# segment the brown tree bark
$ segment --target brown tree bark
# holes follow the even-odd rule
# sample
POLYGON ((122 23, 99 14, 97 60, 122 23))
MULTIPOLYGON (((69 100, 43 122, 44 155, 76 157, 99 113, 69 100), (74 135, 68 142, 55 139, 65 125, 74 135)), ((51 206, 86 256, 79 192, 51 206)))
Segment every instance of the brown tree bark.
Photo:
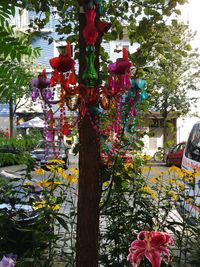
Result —
MULTIPOLYGON (((85 116, 80 123, 79 128, 79 140, 80 144, 79 157, 79 174, 78 207, 77 227, 76 250, 76 267, 98 267, 99 240, 99 205, 101 192, 100 169, 100 154, 99 143, 97 139, 97 134, 87 116, 85 116)), ((82 73, 84 69, 85 55, 85 44, 82 33, 85 23, 85 14, 80 12, 79 17, 80 28, 79 37, 80 66, 79 69, 79 83, 82 83, 82 73)), ((100 40, 97 41, 96 48, 96 62, 95 62, 97 73, 99 72, 99 54, 100 40)))
POLYGON ((13 100, 14 99, 10 98, 9 103, 9 122, 10 126, 9 124, 10 128, 9 126, 10 130, 10 138, 13 138, 14 136, 14 115, 13 104, 13 100))

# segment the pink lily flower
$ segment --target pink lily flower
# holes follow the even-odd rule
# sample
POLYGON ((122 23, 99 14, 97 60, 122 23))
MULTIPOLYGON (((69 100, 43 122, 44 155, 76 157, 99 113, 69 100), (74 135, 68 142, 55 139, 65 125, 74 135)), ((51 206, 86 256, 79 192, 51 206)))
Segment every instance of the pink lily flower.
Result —
POLYGON ((13 259, 9 257, 3 256, 2 260, 0 262, 0 267, 14 267, 15 266, 14 263, 13 259))
POLYGON ((173 239, 170 234, 163 232, 155 232, 141 231, 137 236, 137 240, 136 240, 131 243, 131 247, 129 249, 129 254, 127 260, 130 261, 133 267, 138 267, 140 264, 144 256, 147 258, 152 265, 152 267, 160 267, 162 259, 165 263, 169 263, 169 252, 168 248, 169 244, 174 245, 174 243, 173 239))

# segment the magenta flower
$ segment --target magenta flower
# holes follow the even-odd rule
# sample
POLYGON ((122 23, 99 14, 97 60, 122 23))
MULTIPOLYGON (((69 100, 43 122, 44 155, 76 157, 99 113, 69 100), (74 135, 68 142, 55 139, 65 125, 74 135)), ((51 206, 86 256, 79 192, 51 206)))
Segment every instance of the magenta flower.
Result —
POLYGON ((161 263, 162 260, 166 263, 170 262, 169 261, 169 252, 168 248, 169 244, 173 245, 174 243, 173 239, 170 234, 163 232, 155 232, 141 231, 137 236, 137 240, 136 240, 131 243, 131 247, 129 249, 129 254, 127 260, 131 262, 133 267, 138 267, 141 262, 144 256, 149 260, 152 265, 152 267, 160 267, 161 263))
POLYGON ((0 267, 14 267, 14 262, 12 258, 3 256, 3 257, 0 263, 0 267))

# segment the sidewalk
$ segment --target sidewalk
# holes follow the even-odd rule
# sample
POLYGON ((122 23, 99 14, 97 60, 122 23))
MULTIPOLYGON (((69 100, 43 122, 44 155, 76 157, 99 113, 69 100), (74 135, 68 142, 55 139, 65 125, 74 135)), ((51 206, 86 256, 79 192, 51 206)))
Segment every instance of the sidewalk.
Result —
POLYGON ((157 161, 151 160, 146 162, 148 163, 145 165, 150 166, 166 166, 166 163, 161 161, 157 161))
POLYGON ((24 164, 20 164, 22 165, 16 165, 10 166, 0 167, 0 173, 2 170, 7 171, 13 173, 11 172, 16 173, 16 172, 18 173, 26 170, 27 166, 24 164))

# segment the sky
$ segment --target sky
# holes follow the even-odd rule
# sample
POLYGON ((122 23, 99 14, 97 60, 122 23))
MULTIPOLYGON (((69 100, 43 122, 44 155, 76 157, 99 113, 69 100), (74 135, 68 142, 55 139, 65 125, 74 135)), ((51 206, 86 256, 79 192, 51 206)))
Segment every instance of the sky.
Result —
POLYGON ((188 0, 188 4, 186 4, 183 6, 181 6, 181 9, 182 13, 181 17, 185 23, 189 22, 189 26, 193 31, 197 31, 197 35, 192 43, 192 45, 195 49, 197 46, 200 50, 200 0, 188 0))

